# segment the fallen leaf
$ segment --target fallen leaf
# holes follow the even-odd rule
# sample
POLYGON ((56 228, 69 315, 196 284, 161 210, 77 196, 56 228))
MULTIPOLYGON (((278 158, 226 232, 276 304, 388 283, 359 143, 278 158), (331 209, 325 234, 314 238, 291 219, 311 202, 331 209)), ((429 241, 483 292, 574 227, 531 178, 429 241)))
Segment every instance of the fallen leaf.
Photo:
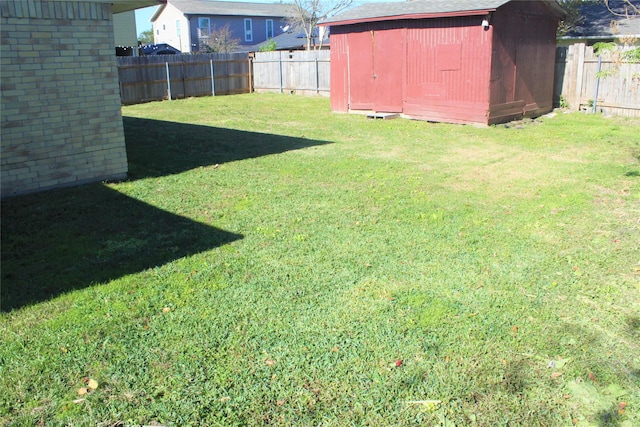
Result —
POLYGON ((571 395, 567 394, 563 395, 563 398, 566 399, 570 399, 571 397, 571 395))
POLYGON ((562 377, 562 373, 560 372, 553 372, 551 375, 551 379, 553 380, 558 379, 561 375, 562 377))
POLYGON ((162 310, 163 313, 167 313, 171 311, 172 310, 168 307, 164 307, 162 310))
POLYGON ((225 401, 229 401, 231 398, 229 396, 225 396, 221 398, 218 400, 222 402, 225 401))
POLYGON ((265 362, 268 366, 271 366, 275 364, 276 362, 270 359, 266 359, 265 362))
POLYGON ((92 379, 91 378, 88 382, 88 388, 94 390, 98 388, 98 382, 96 380, 92 379))
POLYGON ((627 394, 626 390, 617 384, 610 384, 603 393, 606 395, 610 396, 617 400, 623 396, 627 394))
POLYGON ((406 401, 407 404, 415 404, 424 406, 427 411, 432 412, 433 412, 438 409, 439 405, 441 404, 441 400, 418 400, 414 401, 406 401))
POLYGON ((590 373, 589 371, 588 376, 593 382, 597 382, 595 375, 591 372, 590 373))
POLYGON ((562 357, 558 357, 557 359, 549 361, 549 366, 550 368, 554 367, 557 369, 562 369, 567 363, 571 362, 571 358, 569 358, 563 359, 562 357), (553 363, 553 366, 550 365, 553 363))
POLYGON ((276 401, 277 406, 281 406, 286 402, 283 400, 277 400, 277 403, 276 401))
POLYGON ((87 394, 88 393, 88 389, 86 387, 82 387, 78 389, 77 393, 82 396, 87 394))
POLYGON ((73 400, 73 403, 78 404, 85 401, 87 399, 83 398, 79 398, 81 399, 77 399, 73 400))
POLYGON ((620 402, 619 405, 618 405, 620 409, 624 410, 626 408, 627 404, 627 403, 623 401, 624 402, 620 402))
POLYGON ((337 347, 335 347, 331 350, 334 352, 338 352, 339 350, 339 348, 337 347))

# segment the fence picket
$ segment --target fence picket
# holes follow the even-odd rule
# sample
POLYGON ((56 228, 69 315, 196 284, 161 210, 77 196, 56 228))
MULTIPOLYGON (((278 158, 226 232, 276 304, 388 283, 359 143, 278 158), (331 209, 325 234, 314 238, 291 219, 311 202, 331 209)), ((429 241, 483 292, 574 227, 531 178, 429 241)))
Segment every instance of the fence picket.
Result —
POLYGON ((603 55, 600 59, 594 52, 594 48, 581 43, 565 47, 559 47, 556 57, 556 70, 554 90, 554 99, 557 103, 561 96, 568 104, 571 109, 593 112, 595 103, 595 110, 608 114, 630 117, 640 117, 640 64, 623 61, 617 61, 609 55, 603 55), (604 77, 598 75, 599 61, 602 71, 612 70, 611 74, 604 77), (597 99, 594 99, 597 88, 597 99))
POLYGON ((314 94, 329 96, 330 90, 329 80, 330 64, 330 52, 326 50, 318 50, 314 51, 296 51, 256 52, 253 62, 254 88, 255 92, 268 92, 314 94))
POLYGON ((250 66, 247 52, 224 54, 172 55, 137 57, 117 57, 122 103, 126 105, 157 100, 204 96, 246 93, 250 92, 250 66))

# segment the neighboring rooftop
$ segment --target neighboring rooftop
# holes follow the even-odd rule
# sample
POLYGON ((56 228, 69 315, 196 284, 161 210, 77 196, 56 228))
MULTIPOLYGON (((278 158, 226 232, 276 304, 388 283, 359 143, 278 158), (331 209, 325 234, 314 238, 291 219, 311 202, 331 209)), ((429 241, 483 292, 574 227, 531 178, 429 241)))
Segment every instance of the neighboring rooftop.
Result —
MULTIPOLYGON (((609 0, 609 4, 613 11, 622 16, 615 16, 602 2, 594 3, 586 3, 580 8, 581 20, 578 25, 568 31, 565 37, 570 38, 611 38, 617 36, 640 36, 640 16, 625 18, 625 2, 622 0, 609 0)), ((640 9, 640 1, 632 0, 632 3, 637 5, 640 9)))
MULTIPOLYGON (((286 16, 290 5, 281 3, 259 3, 203 0, 166 0, 167 4, 170 4, 186 15, 206 15, 243 16, 263 16, 267 17, 278 16, 286 16)), ((159 7, 150 19, 153 22, 161 12, 165 6, 159 7)))
POLYGON ((147 56, 152 55, 165 55, 182 54, 179 50, 165 43, 155 44, 145 45, 141 47, 142 53, 147 56))
MULTIPOLYGON (((276 50, 297 50, 306 48, 307 39, 303 29, 294 29, 276 36, 271 39, 251 47, 248 50, 253 51, 258 51, 263 45, 267 45, 272 39, 276 44, 276 50)), ((315 29, 312 41, 314 46, 320 45, 319 31, 315 29)), ((330 43, 327 31, 323 40, 322 41, 322 45, 328 47, 330 43)), ((243 50, 247 50, 247 49, 243 46, 243 50)))
MULTIPOLYGON (((371 3, 363 5, 322 21, 321 23, 326 25, 347 24, 376 20, 405 19, 414 19, 444 16, 453 16, 482 14, 493 11, 512 0, 414 0, 410 1, 389 3, 371 3)), ((555 0, 546 1, 559 16, 564 13, 555 0)))

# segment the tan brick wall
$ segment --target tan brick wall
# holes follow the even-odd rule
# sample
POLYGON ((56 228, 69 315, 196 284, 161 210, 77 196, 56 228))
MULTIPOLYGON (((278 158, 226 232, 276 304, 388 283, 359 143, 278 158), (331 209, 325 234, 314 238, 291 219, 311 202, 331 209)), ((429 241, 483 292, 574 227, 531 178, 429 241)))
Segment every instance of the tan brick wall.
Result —
POLYGON ((1 174, 1 197, 16 194, 109 179, 120 179, 126 177, 127 165, 115 53, 112 16, 109 4, 79 2, 0 0, 1 142, 0 162, 1 174))

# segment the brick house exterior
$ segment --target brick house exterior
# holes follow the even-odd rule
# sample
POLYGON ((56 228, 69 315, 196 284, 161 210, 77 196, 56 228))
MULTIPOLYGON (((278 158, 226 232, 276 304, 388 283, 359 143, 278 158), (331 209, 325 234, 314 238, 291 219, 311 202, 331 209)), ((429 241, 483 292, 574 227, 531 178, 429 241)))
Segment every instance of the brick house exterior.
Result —
POLYGON ((115 59, 113 13, 133 8, 152 5, 159 2, 111 0, 107 3, 100 1, 43 1, 1 0, 0 22, 1 38, 0 54, 2 82, 1 97, 1 197, 97 181, 125 178, 128 170, 122 119, 117 68, 115 59))

